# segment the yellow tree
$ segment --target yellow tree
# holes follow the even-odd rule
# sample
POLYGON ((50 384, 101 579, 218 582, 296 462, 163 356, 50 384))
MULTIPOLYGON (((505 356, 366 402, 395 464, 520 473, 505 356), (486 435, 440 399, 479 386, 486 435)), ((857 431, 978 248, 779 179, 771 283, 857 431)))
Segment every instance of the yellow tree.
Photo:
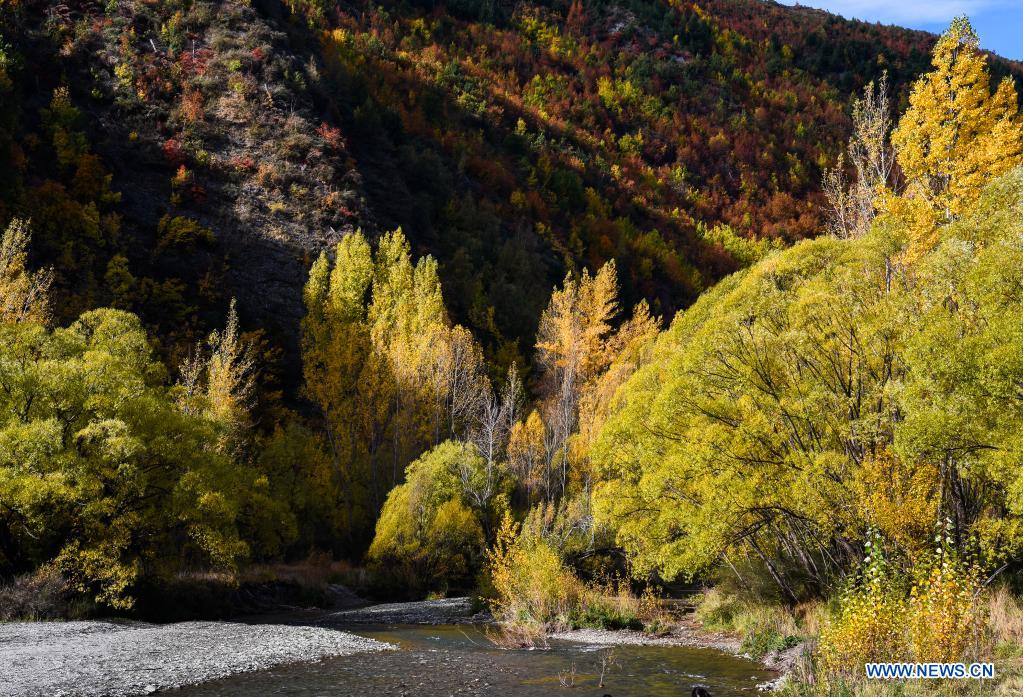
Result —
POLYGON ((530 503, 534 501, 534 497, 538 492, 541 498, 547 498, 552 487, 551 472, 546 464, 544 444, 545 428, 539 413, 534 409, 524 421, 517 422, 512 426, 509 436, 507 450, 509 468, 525 489, 530 503))
POLYGON ((210 353, 207 365, 206 390, 209 411, 214 420, 224 425, 226 433, 226 442, 232 447, 238 447, 243 434, 251 425, 250 415, 255 388, 254 372, 255 368, 254 361, 247 348, 241 341, 236 303, 232 298, 225 328, 222 332, 215 332, 209 337, 210 353))
POLYGON ((367 319, 367 305, 374 269, 370 245, 360 231, 344 237, 335 248, 333 265, 325 252, 314 263, 304 290, 304 300, 307 312, 302 324, 303 369, 306 391, 322 411, 333 462, 333 480, 330 484, 331 498, 343 507, 349 532, 370 524, 376 506, 382 502, 387 490, 381 473, 390 423, 393 382, 387 361, 374 351, 367 319))
POLYGON ((205 417, 218 427, 217 446, 222 453, 240 457, 246 445, 246 437, 251 426, 251 412, 255 390, 255 361, 241 338, 235 299, 231 300, 225 329, 211 333, 205 341, 199 342, 192 353, 180 367, 181 377, 178 405, 188 415, 205 417))
MULTIPOLYGON (((605 342, 605 353, 611 360, 610 364, 590 379, 585 386, 580 396, 577 432, 570 440, 571 460, 580 463, 588 463, 589 453, 610 413, 616 393, 640 367, 649 360, 653 342, 660 330, 660 319, 651 315, 646 301, 642 301, 634 308, 632 317, 621 325, 605 342)), ((587 471, 581 474, 588 478, 591 472, 587 471)))
POLYGON ((26 268, 27 250, 30 238, 30 231, 27 223, 16 218, 9 224, 0 240, 0 323, 5 324, 27 321, 45 323, 49 318, 49 311, 47 294, 52 281, 52 271, 48 270, 33 273, 26 268))
POLYGON ((585 269, 578 280, 569 274, 560 290, 555 288, 547 308, 541 316, 536 346, 546 394, 543 407, 543 420, 547 428, 546 433, 548 466, 560 468, 560 489, 564 492, 568 482, 568 462, 566 445, 576 426, 581 388, 588 379, 607 364, 604 343, 611 328, 610 323, 617 309, 617 278, 613 261, 606 263, 594 277, 585 269))
POLYGON ((393 376, 394 386, 392 409, 394 424, 392 431, 392 485, 397 484, 406 464, 419 455, 430 445, 439 442, 441 417, 437 405, 445 401, 450 373, 445 367, 455 359, 452 341, 458 337, 452 333, 444 306, 436 259, 427 255, 412 265, 410 246, 399 228, 381 236, 376 254, 368 319, 374 352, 385 358, 393 376))
POLYGON ((913 226, 911 245, 914 255, 932 246, 937 224, 958 218, 966 206, 976 201, 985 183, 1023 162, 1023 136, 1015 88, 1011 78, 1005 78, 992 95, 986 57, 979 49, 979 40, 968 19, 959 16, 939 39, 933 51, 932 70, 915 83, 909 99, 910 105, 892 136, 898 162, 907 181, 906 196, 893 202, 890 208, 904 213, 901 217, 926 220, 913 226))
POLYGON ((306 390, 322 410, 335 464, 337 502, 343 502, 353 523, 368 522, 392 486, 399 484, 407 464, 446 437, 462 434, 480 396, 490 391, 485 381, 482 352, 469 332, 460 326, 451 326, 444 307, 436 260, 428 256, 412 264, 410 246, 400 229, 381 236, 375 255, 361 231, 346 236, 335 248, 333 261, 324 253, 312 267, 304 293, 307 314, 303 322, 303 355, 306 390))
MULTIPOLYGON (((546 468, 560 470, 560 492, 566 492, 572 474, 570 464, 584 461, 591 437, 573 438, 578 430, 588 434, 595 429, 594 419, 605 412, 605 406, 614 390, 632 371, 624 365, 611 378, 607 377, 609 369, 626 351, 656 334, 658 322, 651 317, 644 302, 637 306, 632 319, 615 329, 613 324, 619 309, 617 298, 618 287, 615 263, 609 260, 594 276, 584 270, 577 281, 570 273, 561 289, 555 289, 548 306, 541 318, 536 345, 546 393, 542 407, 546 468), (576 441, 578 447, 569 447, 572 440, 576 441)), ((556 493, 548 485, 547 496, 556 493)))

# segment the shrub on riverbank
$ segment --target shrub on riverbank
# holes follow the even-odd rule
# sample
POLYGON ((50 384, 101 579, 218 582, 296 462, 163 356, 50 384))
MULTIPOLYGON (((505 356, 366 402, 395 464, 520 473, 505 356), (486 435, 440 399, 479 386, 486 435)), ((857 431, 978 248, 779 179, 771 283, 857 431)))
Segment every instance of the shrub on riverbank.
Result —
POLYGON ((719 586, 708 590, 699 597, 695 613, 696 618, 704 629, 734 633, 742 638, 741 651, 755 658, 759 658, 771 652, 788 649, 816 635, 821 611, 820 603, 806 603, 791 609, 724 586, 719 586))
MULTIPOLYGON (((935 550, 929 560, 922 560, 907 573, 889 564, 879 534, 867 542, 868 553, 858 575, 840 596, 838 610, 822 630, 818 666, 825 681, 859 675, 865 662, 892 661, 936 662, 975 662, 991 654, 993 635, 986 622, 986 599, 982 573, 977 566, 970 563, 954 550, 951 537, 938 536, 935 550)), ((1003 616, 1011 609, 1003 605, 1003 616)))
POLYGON ((725 582, 701 595, 695 615, 704 629, 734 633, 742 639, 741 652, 759 658, 804 642, 800 653, 775 666, 789 673, 778 694, 784 697, 957 697, 974 694, 1015 695, 1023 691, 1023 602, 1005 586, 979 592, 973 579, 961 569, 943 568, 939 582, 933 568, 919 578, 916 594, 911 594, 912 583, 901 587, 889 578, 881 584, 871 584, 867 573, 831 603, 804 603, 792 609, 776 604, 766 604, 725 582), (869 660, 994 662, 996 678, 983 686, 974 681, 882 681, 865 679, 863 664, 869 660), (922 625, 935 643, 923 644, 919 639, 922 625))
POLYGON ((583 592, 583 586, 558 555, 544 540, 518 535, 518 527, 506 516, 499 530, 494 548, 489 552, 487 570, 490 584, 493 590, 492 607, 496 619, 507 624, 534 626, 538 628, 563 628, 569 624, 569 616, 583 592))
POLYGON ((56 619, 83 616, 87 613, 87 608, 80 603, 73 603, 71 593, 66 579, 53 564, 45 564, 32 573, 16 577, 10 583, 0 586, 0 622, 23 620, 33 620, 56 619))
POLYGON ((581 628, 606 629, 641 629, 645 626, 644 617, 654 620, 656 612, 645 612, 644 607, 653 608, 653 603, 646 603, 632 593, 627 582, 613 579, 588 583, 582 582, 548 543, 539 537, 520 532, 518 527, 507 516, 501 525, 495 546, 488 555, 488 577, 493 596, 491 606, 495 616, 515 637, 526 631, 532 641, 548 632, 581 628))

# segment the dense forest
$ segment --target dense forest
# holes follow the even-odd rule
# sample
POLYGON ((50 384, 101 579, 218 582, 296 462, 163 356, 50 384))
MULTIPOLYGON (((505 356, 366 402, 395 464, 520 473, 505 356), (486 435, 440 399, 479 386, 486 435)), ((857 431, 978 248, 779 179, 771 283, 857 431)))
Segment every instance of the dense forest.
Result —
POLYGON ((1023 614, 1015 597, 1023 571, 1023 480, 1020 467, 1023 367, 1023 125, 1018 90, 1022 66, 984 53, 968 20, 957 18, 941 38, 753 0, 341 4, 323 1, 21 2, 0 5, 0 582, 0 617, 132 612, 152 589, 198 577, 236 587, 251 569, 320 560, 361 592, 394 599, 476 592, 505 625, 507 646, 538 645, 559 626, 659 627, 670 621, 656 600, 686 582, 709 586, 696 612, 706 627, 742 632, 754 656, 810 637, 815 647, 788 686, 797 694, 861 694, 853 668, 872 660, 954 661, 998 656, 1006 695, 1023 683, 1023 614))

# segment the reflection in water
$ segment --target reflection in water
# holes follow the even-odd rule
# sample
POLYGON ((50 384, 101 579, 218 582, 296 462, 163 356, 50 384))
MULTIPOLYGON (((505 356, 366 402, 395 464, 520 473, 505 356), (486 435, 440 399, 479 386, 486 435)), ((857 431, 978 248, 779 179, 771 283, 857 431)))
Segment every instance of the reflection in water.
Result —
POLYGON ((550 650, 519 651, 498 649, 476 628, 465 626, 392 626, 388 627, 352 627, 350 631, 400 646, 400 650, 343 657, 241 675, 177 691, 176 697, 238 697, 254 695, 337 696, 447 697, 451 695, 498 695, 512 697, 600 697, 608 693, 614 697, 689 697, 694 684, 706 684, 714 697, 757 693, 755 686, 775 676, 757 664, 709 649, 649 646, 615 646, 612 665, 606 668, 603 689, 598 686, 602 662, 608 665, 608 648, 553 641, 550 650))

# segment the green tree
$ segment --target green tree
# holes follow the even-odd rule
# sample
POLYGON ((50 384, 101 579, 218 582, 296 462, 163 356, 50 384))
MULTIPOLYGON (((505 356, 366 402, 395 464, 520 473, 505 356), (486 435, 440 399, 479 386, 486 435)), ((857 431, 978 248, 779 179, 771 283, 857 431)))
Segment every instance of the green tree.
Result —
POLYGON ((990 570, 1021 553, 1020 432, 1023 417, 1020 312, 1023 171, 1018 169, 990 184, 956 221, 940 226, 938 243, 909 269, 892 268, 890 256, 903 232, 882 224, 864 237, 845 240, 826 238, 803 242, 723 281, 673 322, 652 348, 652 359, 617 392, 612 413, 593 447, 598 479, 593 496, 596 521, 614 527, 619 544, 633 556, 637 573, 695 576, 723 562, 752 560, 774 578, 783 597, 792 602, 805 582, 819 590, 858 560, 868 527, 883 531, 900 564, 916 561, 939 519, 951 519, 955 546, 977 552, 990 570))
POLYGON ((860 537, 850 476, 865 456, 891 440, 891 415, 895 407, 888 390, 902 370, 896 358, 901 339, 894 298, 886 287, 883 248, 874 242, 851 243, 827 238, 801 243, 723 281, 678 318, 653 348, 654 361, 639 370, 618 394, 618 406, 593 448, 599 480, 593 496, 598 520, 616 527, 619 543, 633 554, 639 573, 656 570, 670 578, 704 572, 726 557, 753 558, 766 567, 788 600, 795 599, 795 582, 785 576, 786 566, 819 583, 825 581, 833 559, 847 553, 846 540, 860 537))
POLYGON ((54 559, 80 591, 93 593, 98 601, 118 607, 131 605, 131 587, 141 575, 169 572, 183 564, 202 559, 217 568, 232 570, 248 551, 235 526, 240 507, 252 484, 251 471, 235 463, 217 447, 221 426, 216 420, 182 411, 162 365, 153 358, 149 343, 138 317, 118 310, 98 310, 84 314, 68 328, 50 331, 35 322, 24 322, 0 326, 0 534, 4 567, 16 572, 54 559))
POLYGON ((904 356, 910 375, 899 397, 906 419, 897 429, 896 446, 903 460, 928 462, 939 471, 939 493, 943 514, 954 523, 953 531, 961 545, 973 532, 980 536, 980 550, 993 567, 1023 553, 1023 478, 1020 467, 1023 456, 1023 305, 1023 253, 1019 241, 1023 235, 1023 169, 1017 169, 989 186, 954 226, 947 229, 937 249, 918 264, 915 302, 920 312, 907 316, 909 339, 904 356))
POLYGON ((474 499, 467 495, 468 490, 478 485, 478 480, 488 476, 484 460, 473 446, 448 440, 425 454, 407 468, 404 482, 390 492, 377 523, 375 536, 367 558, 386 578, 412 591, 445 590, 448 585, 468 587, 481 566, 485 545, 482 522, 497 519, 500 512, 491 509, 498 501, 499 487, 481 507, 469 508, 474 499))

